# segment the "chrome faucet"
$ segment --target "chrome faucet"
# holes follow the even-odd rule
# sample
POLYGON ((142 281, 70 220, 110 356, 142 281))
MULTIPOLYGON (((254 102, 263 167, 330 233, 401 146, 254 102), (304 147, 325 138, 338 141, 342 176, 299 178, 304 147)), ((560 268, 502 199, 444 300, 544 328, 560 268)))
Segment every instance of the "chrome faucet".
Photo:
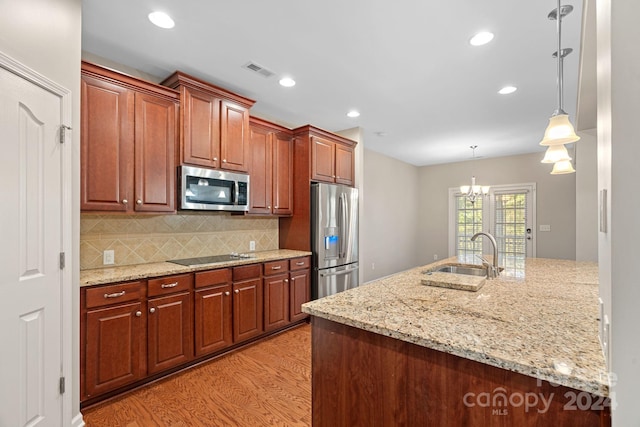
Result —
POLYGON ((498 266, 498 252, 497 243, 495 239, 491 234, 483 232, 478 232, 472 236, 470 240, 473 242, 481 235, 486 236, 490 241, 493 247, 493 265, 489 264, 485 258, 481 257, 483 264, 487 269, 487 278, 489 279, 497 277, 500 274, 498 266))

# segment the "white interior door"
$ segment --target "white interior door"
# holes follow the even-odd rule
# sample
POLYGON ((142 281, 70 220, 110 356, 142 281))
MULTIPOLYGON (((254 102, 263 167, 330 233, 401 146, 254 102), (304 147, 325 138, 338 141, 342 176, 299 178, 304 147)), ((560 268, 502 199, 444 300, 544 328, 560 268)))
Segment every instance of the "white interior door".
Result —
POLYGON ((62 424, 62 396, 59 390, 59 380, 62 370, 62 333, 61 310, 63 274, 59 264, 59 255, 63 247, 62 232, 63 183, 62 156, 63 149, 59 139, 62 105, 61 97, 5 69, 0 66, 0 133, 2 152, 0 159, 0 186, 2 193, 0 212, 0 228, 2 239, 0 247, 0 323, 2 342, 0 354, 0 426, 54 426, 62 424))

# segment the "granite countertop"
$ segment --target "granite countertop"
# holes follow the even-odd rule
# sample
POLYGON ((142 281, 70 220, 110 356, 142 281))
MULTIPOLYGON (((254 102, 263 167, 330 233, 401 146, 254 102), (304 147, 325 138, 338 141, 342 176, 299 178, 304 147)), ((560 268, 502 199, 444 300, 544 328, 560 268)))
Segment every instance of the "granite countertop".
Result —
POLYGON ((604 359, 599 341, 598 268, 596 263, 566 260, 526 258, 524 270, 505 270, 498 279, 487 280, 481 290, 475 292, 422 285, 423 274, 442 264, 458 262, 454 256, 435 263, 405 271, 350 290, 307 303, 302 306, 303 312, 333 321, 455 355, 601 396, 609 396, 609 386, 604 359))
POLYGON ((80 286, 87 286, 150 278, 168 275, 184 273, 250 264, 268 261, 293 258, 311 255, 311 252, 283 249, 281 250, 276 250, 252 252, 253 257, 224 262, 214 263, 188 267, 168 262, 163 262, 121 266, 96 269, 84 270, 80 271, 80 286))

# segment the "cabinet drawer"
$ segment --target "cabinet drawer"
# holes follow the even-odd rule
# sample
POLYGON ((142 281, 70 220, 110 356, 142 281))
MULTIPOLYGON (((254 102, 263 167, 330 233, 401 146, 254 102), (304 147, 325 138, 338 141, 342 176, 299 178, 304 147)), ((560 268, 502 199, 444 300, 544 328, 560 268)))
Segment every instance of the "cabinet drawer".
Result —
POLYGON ((295 270, 306 269, 310 267, 310 257, 305 257, 291 259, 289 260, 290 266, 290 270, 295 270))
POLYGON ((86 308, 92 308, 110 305, 139 299, 144 296, 144 281, 135 281, 137 282, 132 282, 96 287, 92 287, 86 290, 86 308))
POLYGON ((223 268, 225 269, 220 269, 195 273, 195 287, 198 288, 229 283, 231 282, 232 276, 232 272, 230 268, 223 268))
POLYGON ((237 281, 249 279, 254 278, 259 278, 261 275, 261 264, 252 264, 245 266, 233 267, 233 282, 237 281))
POLYGON ((148 280, 148 292, 148 297, 173 293, 181 291, 187 291, 191 289, 193 281, 193 274, 187 274, 177 275, 148 280))
POLYGON ((264 263, 264 276, 281 273, 287 272, 289 268, 289 264, 288 260, 282 260, 269 262, 264 263))

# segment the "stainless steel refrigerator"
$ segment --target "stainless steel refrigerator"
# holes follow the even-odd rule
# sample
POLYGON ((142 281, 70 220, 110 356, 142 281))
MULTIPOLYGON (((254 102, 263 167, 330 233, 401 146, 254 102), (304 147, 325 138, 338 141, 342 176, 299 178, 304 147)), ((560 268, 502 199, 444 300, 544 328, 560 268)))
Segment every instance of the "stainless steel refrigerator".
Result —
POLYGON ((353 288, 359 285, 358 274, 358 190, 349 186, 320 183, 311 183, 311 244, 313 256, 312 293, 312 300, 353 288))

